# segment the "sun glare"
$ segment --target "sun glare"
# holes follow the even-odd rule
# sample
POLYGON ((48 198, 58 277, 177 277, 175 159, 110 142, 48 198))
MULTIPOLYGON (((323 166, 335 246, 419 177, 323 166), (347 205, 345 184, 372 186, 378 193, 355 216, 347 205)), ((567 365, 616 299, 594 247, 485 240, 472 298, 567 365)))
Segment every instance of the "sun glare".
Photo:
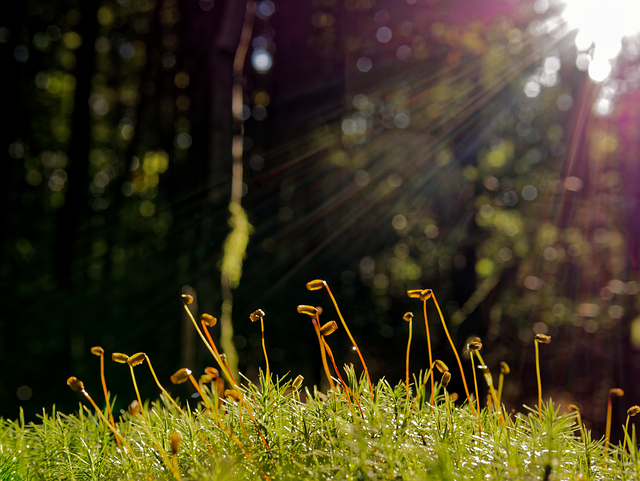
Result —
POLYGON ((578 52, 577 66, 583 70, 587 70, 591 79, 597 82, 602 82, 610 75, 614 61, 622 49, 622 42, 624 37, 636 35, 640 30, 640 0, 566 0, 566 7, 562 15, 570 29, 578 29, 575 41, 578 52))

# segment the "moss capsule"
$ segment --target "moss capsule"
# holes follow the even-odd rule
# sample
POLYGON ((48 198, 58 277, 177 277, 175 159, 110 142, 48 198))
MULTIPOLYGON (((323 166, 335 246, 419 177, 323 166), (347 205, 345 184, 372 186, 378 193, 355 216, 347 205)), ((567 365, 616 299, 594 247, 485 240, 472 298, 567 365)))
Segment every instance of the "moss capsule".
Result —
POLYGON ((424 301, 425 301, 431 298, 433 293, 434 292, 430 289, 425 289, 421 291, 419 296, 419 300, 424 301))
POLYGON ((226 389, 224 392, 224 397, 233 399, 237 402, 239 402, 241 398, 241 395, 237 390, 233 389, 226 389))
POLYGON ((298 375, 295 379, 292 384, 292 388, 295 390, 296 390, 300 388, 304 379, 305 378, 301 375, 298 375))
POLYGON ((318 290, 322 289, 325 285, 325 281, 320 279, 316 279, 311 281, 306 284, 306 288, 311 291, 318 290))
POLYGON ((140 405, 138 401, 137 400, 133 400, 129 406, 128 409, 128 413, 132 416, 136 416, 141 413, 140 412, 140 405))
POLYGON ((413 289, 407 291, 407 294, 409 298, 420 298, 420 296, 423 290, 421 289, 413 289))
POLYGON ((323 336, 327 336, 331 334, 336 331, 338 327, 337 323, 333 320, 325 324, 320 328, 320 331, 323 336))
POLYGON ((447 365, 442 361, 440 360, 436 360, 434 363, 436 368, 442 373, 443 373, 450 370, 449 369, 447 365))
POLYGON ((179 452, 180 446, 181 437, 179 433, 175 431, 173 431, 171 435, 171 437, 170 441, 172 454, 176 455, 179 452))
POLYGON ((535 337, 535 341, 543 343, 548 344, 551 342, 551 336, 550 336, 543 334, 537 334, 535 337))
POLYGON ((265 314, 263 310, 259 309, 250 314, 250 318, 251 322, 256 322, 258 321, 265 316, 265 314))
POLYGON ((96 356, 102 356, 104 353, 104 349, 100 346, 95 346, 90 349, 90 351, 91 353, 96 356))
POLYGON ((303 314, 305 314, 310 316, 314 316, 319 313, 318 312, 317 308, 314 307, 309 305, 298 305, 297 308, 297 312, 303 314))
POLYGON ((73 376, 72 376, 68 378, 67 383, 70 388, 74 391, 83 391, 84 389, 84 385, 82 381, 81 381, 77 378, 73 376))
POLYGON ((131 366, 134 367, 143 363, 145 359, 145 353, 141 352, 139 352, 129 357, 126 362, 131 366))
POLYGON ((125 355, 127 354, 119 353, 112 353, 112 360, 116 362, 124 364, 125 363, 127 363, 129 356, 125 355))
POLYGON ((183 383, 188 380, 190 375, 192 371, 187 368, 182 368, 174 373, 170 378, 171 382, 174 384, 179 384, 183 383))
POLYGON ((441 384, 445 389, 449 383, 451 379, 451 374, 449 371, 445 371, 447 372, 444 372, 441 380, 441 384))
POLYGON ((201 316, 201 320, 206 326, 210 327, 214 327, 217 323, 217 318, 209 314, 205 313, 204 312, 201 316))

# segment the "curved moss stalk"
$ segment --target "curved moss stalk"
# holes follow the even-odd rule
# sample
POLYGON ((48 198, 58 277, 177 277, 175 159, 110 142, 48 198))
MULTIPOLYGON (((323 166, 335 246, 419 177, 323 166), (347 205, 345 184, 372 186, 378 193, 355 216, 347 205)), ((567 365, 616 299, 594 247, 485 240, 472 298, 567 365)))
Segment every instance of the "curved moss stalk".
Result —
MULTIPOLYGON (((463 369, 462 364, 455 345, 452 339, 448 330, 441 310, 434 294, 432 292, 431 298, 432 298, 437 309, 444 329, 457 360, 461 374, 462 379, 465 390, 466 396, 472 411, 475 415, 473 404, 471 402, 470 396, 463 369)), ((474 377, 475 375, 475 369, 474 371, 474 377)))
POLYGON ((364 369, 372 396, 374 395, 374 393, 370 377, 367 366, 359 349, 353 337, 350 332, 344 319, 338 306, 337 302, 325 280, 324 285, 335 307, 342 324, 355 349, 356 350, 364 369))
POLYGON ((469 352, 472 366, 474 381, 476 401, 476 410, 478 425, 478 436, 482 437, 481 436, 481 415, 479 403, 479 396, 477 383, 477 379, 475 365, 473 357, 475 351, 471 350, 469 352))
MULTIPOLYGON (((535 349, 536 371, 537 376, 538 394, 538 403, 539 419, 542 423, 542 386, 541 382, 539 356, 539 351, 538 344, 541 343, 549 344, 551 341, 551 337, 543 334, 537 334, 534 339, 535 349)), ((608 443, 608 437, 607 440, 608 443)))
POLYGON ((316 317, 312 318, 312 323, 318 339, 321 353, 321 357, 326 376, 330 385, 331 390, 335 390, 335 384, 331 375, 327 361, 326 356, 326 351, 324 345, 322 341, 322 337, 319 328, 319 317, 316 313, 316 317))
POLYGON ((351 407, 352 412, 354 420, 357 419, 353 410, 353 406, 350 400, 349 396, 353 397, 353 398, 358 405, 361 415, 364 418, 362 407, 357 398, 354 394, 350 389, 347 383, 344 382, 338 369, 336 364, 335 359, 329 346, 323 336, 322 341, 334 367, 334 369, 341 383, 344 387, 347 392, 347 399, 351 407))

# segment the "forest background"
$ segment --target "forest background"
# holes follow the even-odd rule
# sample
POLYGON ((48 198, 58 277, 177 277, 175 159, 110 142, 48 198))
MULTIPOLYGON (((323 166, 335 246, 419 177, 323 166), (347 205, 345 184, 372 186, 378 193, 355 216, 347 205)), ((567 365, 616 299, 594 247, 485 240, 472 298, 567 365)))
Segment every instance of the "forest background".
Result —
MULTIPOLYGON (((561 404, 580 403, 586 426, 603 433, 608 389, 623 387, 627 398, 614 409, 614 423, 622 424, 628 406, 638 402, 640 373, 639 184, 640 38, 625 36, 606 76, 594 80, 589 67, 598 45, 582 45, 575 29, 561 15, 566 5, 547 1, 329 0, 247 2, 236 0, 122 0, 97 2, 28 0, 0 4, 0 155, 2 159, 0 359, 0 416, 16 419, 22 406, 29 421, 54 403, 63 413, 77 409, 77 398, 64 383, 71 374, 83 379, 89 390, 99 391, 98 361, 88 350, 98 344, 109 352, 146 352, 165 379, 182 366, 201 372, 211 361, 185 319, 179 294, 195 294, 194 311, 221 317, 223 301, 233 299, 233 340, 240 370, 252 380, 263 367, 260 334, 248 316, 259 307, 266 312, 266 340, 273 372, 305 375, 308 383, 324 386, 313 328, 295 309, 299 303, 324 306, 327 320, 335 317, 326 298, 305 289, 305 282, 322 277, 332 286, 375 379, 402 380, 408 327, 401 315, 421 307, 406 297, 406 289, 432 288, 453 328, 460 351, 473 335, 482 337, 486 363, 495 371, 502 360, 512 366, 503 397, 509 409, 536 403, 533 337, 537 332, 553 336, 542 363, 546 396, 561 404), (223 275, 224 244, 233 219, 239 236, 250 235, 244 261, 223 275), (234 73, 243 26, 249 33, 246 56, 234 73), (244 169, 233 200, 234 154, 244 169)), ((135 397, 122 366, 107 364, 107 378, 120 410, 135 397)), ((416 370, 427 368, 425 332, 415 333, 411 363, 416 370)), ((453 362, 442 331, 433 328, 435 356, 453 362)), ((344 332, 334 350, 341 362, 357 362, 344 332)), ((157 398, 152 378, 139 380, 144 398, 157 398)), ((194 394, 182 386, 174 391, 183 398, 194 394)), ((460 379, 452 379, 451 389, 461 391, 460 379)))

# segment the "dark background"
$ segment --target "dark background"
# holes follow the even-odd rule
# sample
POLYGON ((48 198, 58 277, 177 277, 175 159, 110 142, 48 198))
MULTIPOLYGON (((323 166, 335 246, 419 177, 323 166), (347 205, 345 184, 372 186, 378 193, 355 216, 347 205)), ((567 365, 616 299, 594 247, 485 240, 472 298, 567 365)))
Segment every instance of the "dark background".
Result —
MULTIPOLYGON (((575 31, 540 27, 558 15, 561 7, 542 8, 524 0, 465 1, 285 0, 259 3, 242 79, 244 111, 244 207, 254 228, 234 299, 233 320, 240 370, 253 381, 264 364, 258 326, 249 322, 249 314, 260 307, 266 312, 266 341, 273 373, 304 374, 306 386, 324 386, 315 335, 307 317, 295 313, 298 303, 324 306, 326 322, 336 316, 325 291, 307 292, 304 283, 319 277, 330 284, 375 379, 402 380, 407 333, 403 312, 415 312, 412 371, 428 367, 420 302, 406 298, 406 289, 432 287, 462 352, 469 337, 482 336, 484 357, 497 379, 499 361, 511 364, 504 395, 508 409, 537 404, 533 335, 547 332, 554 341, 541 347, 544 396, 562 404, 580 403, 586 424, 602 434, 608 389, 622 387, 627 396, 614 402, 614 427, 623 423, 627 408, 639 400, 640 352, 637 210, 638 38, 626 39, 610 80, 600 85, 576 67, 575 31), (270 53, 274 65, 262 74, 253 67, 250 56, 261 47, 270 53), (612 84, 615 110, 599 116, 591 108, 612 84), (524 93, 531 78, 542 88, 533 98, 524 93), (555 70, 545 61, 552 56, 561 62, 555 70)), ((245 3, 237 0, 76 2, 31 0, 0 5, 0 153, 2 165, 0 359, 0 416, 16 418, 23 407, 27 420, 53 405, 65 412, 76 410, 79 397, 64 384, 70 374, 81 378, 95 399, 100 399, 99 360, 88 352, 100 344, 108 353, 146 351, 165 386, 183 398, 191 394, 187 387, 169 386, 168 376, 185 365, 199 374, 212 361, 187 322, 179 296, 185 289, 196 289, 198 311, 220 316, 220 269, 231 188, 232 66, 245 14, 245 3)), ((134 397, 126 367, 107 361, 107 384, 117 398, 116 413, 134 397)), ((435 357, 456 365, 432 303, 428 312, 435 357)), ((359 364, 343 331, 330 337, 339 362, 359 364)), ((147 370, 137 369, 143 396, 152 399, 159 395, 147 370)), ((452 389, 463 393, 459 376, 453 375, 452 389)))

